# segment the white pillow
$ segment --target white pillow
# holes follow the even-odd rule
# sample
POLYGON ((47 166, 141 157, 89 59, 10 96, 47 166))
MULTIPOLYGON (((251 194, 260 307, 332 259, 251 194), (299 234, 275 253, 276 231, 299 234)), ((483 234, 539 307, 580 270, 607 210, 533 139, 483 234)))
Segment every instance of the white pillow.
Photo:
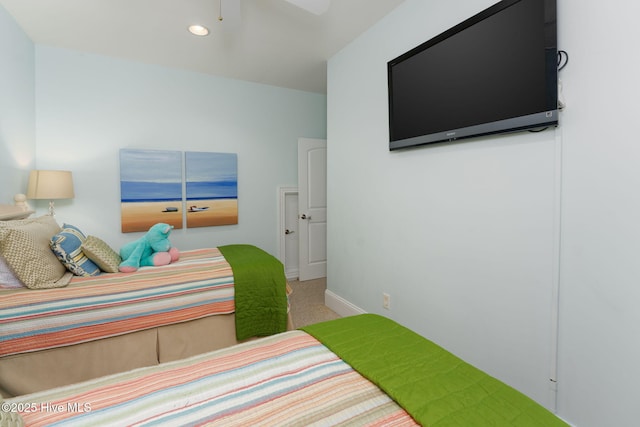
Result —
POLYGON ((23 288, 24 286, 21 281, 17 278, 6 262, 2 256, 0 256, 0 289, 12 289, 23 288))

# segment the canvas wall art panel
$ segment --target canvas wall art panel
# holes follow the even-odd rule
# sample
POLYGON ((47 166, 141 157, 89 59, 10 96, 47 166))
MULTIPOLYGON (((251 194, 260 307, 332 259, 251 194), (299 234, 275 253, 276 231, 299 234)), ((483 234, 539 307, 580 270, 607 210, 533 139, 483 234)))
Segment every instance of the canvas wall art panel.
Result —
POLYGON ((152 225, 160 222, 169 224, 178 229, 182 228, 183 220, 183 191, 182 152, 178 151, 122 149, 120 154, 121 221, 123 232, 147 231, 152 225))
POLYGON ((185 212, 187 228, 226 225, 238 224, 238 170, 237 153, 185 152, 186 204, 185 212))

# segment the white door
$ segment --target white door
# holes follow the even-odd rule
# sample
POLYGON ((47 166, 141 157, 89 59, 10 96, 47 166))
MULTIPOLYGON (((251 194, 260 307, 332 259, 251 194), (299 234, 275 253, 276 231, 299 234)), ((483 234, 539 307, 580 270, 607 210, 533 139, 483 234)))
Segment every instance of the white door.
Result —
POLYGON ((326 140, 304 138, 300 138, 298 142, 298 190, 299 228, 298 242, 299 248, 299 281, 309 280, 326 276, 326 198, 326 179, 327 173, 326 148, 326 140))

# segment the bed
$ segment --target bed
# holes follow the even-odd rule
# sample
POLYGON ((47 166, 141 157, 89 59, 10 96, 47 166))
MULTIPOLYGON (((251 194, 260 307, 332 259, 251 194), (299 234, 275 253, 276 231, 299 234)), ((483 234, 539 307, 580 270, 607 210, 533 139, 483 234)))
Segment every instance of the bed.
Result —
MULTIPOLYGON (((179 359, 225 347, 256 337, 282 332, 293 327, 288 315, 287 286, 282 264, 268 253, 252 245, 228 245, 220 247, 183 251, 178 262, 159 267, 144 267, 133 273, 107 273, 83 277, 71 274, 63 268, 61 279, 56 272, 45 290, 38 287, 46 281, 33 280, 23 275, 23 283, 31 280, 32 289, 23 286, 0 290, 0 394, 6 397, 30 393, 136 368, 179 359)), ((51 239, 51 232, 64 231, 50 217, 0 223, 0 259, 20 268, 14 260, 8 262, 8 254, 30 252, 23 247, 31 245, 43 250, 42 243, 51 239), (9 227, 28 230, 16 237, 5 231, 9 227), (24 240, 35 241, 25 245, 24 240)), ((31 273, 31 265, 46 264, 41 260, 52 251, 25 258, 25 270, 31 273)))
POLYGON ((406 425, 451 426, 567 426, 562 420, 529 398, 392 320, 374 314, 364 314, 316 324, 190 358, 119 374, 35 394, 8 399, 2 404, 5 420, 11 419, 29 426, 74 424, 79 425, 289 425, 406 425))

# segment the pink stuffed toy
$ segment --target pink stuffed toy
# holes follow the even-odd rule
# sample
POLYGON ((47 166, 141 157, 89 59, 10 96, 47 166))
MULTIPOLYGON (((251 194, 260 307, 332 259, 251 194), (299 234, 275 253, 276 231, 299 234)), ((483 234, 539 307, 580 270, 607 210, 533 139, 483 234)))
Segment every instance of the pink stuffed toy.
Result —
POLYGON ((151 227, 147 233, 138 240, 125 244, 120 250, 120 254, 122 261, 119 267, 119 271, 127 273, 136 271, 140 266, 157 266, 166 265, 179 260, 179 250, 171 245, 169 239, 169 235, 173 226, 163 223, 157 223, 151 227))

